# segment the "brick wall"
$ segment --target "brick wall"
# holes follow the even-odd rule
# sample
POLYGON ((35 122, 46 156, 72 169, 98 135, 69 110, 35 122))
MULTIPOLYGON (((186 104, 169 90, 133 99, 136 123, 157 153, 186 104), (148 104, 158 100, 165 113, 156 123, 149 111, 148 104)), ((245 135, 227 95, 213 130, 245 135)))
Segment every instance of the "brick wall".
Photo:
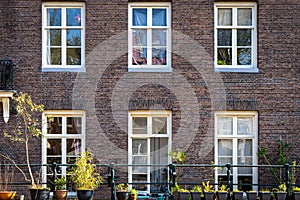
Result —
MULTIPOLYGON (((224 105, 221 97, 226 96, 226 110, 254 110, 259 112, 259 147, 268 147, 269 152, 275 151, 278 147, 277 139, 281 138, 292 145, 290 158, 298 160, 300 138, 298 133, 300 129, 299 55, 300 43, 299 29, 300 25, 300 2, 296 0, 270 0, 258 1, 258 63, 259 73, 214 73, 213 68, 214 43, 213 0, 172 0, 172 24, 173 36, 172 73, 127 73, 127 23, 128 1, 124 0, 101 1, 95 0, 86 1, 86 73, 54 72, 41 72, 41 41, 41 10, 42 2, 37 0, 1 0, 0 5, 0 58, 11 58, 16 65, 14 77, 15 90, 28 92, 36 102, 44 103, 47 110, 56 109, 85 109, 87 113, 87 146, 92 148, 103 163, 118 162, 127 163, 127 110, 154 109, 160 108, 172 110, 172 128, 175 148, 185 149, 188 156, 187 163, 209 163, 214 160, 213 135, 213 112, 223 108, 218 102, 224 105), (138 99, 150 102, 147 106, 135 103, 138 99), (128 101, 122 100, 122 95, 132 93, 128 101), (180 134, 186 134, 191 140, 180 140, 180 134), (197 56, 186 54, 187 51, 197 52, 197 56), (119 100, 127 105, 118 105, 119 100), (221 90, 215 85, 222 84, 221 90), (190 126, 191 130, 181 128, 190 126)), ((40 161, 40 147, 37 141, 33 160, 40 161)), ((270 154, 271 161, 276 163, 276 155, 270 154)), ((11 150, 22 157, 23 151, 11 150)), ((10 127, 14 125, 14 115, 9 122, 10 127)), ((5 127, 1 116, 0 127, 5 127)), ((5 140, 1 140, 1 144, 10 144, 5 140)), ((258 163, 265 163, 264 159, 258 163)))

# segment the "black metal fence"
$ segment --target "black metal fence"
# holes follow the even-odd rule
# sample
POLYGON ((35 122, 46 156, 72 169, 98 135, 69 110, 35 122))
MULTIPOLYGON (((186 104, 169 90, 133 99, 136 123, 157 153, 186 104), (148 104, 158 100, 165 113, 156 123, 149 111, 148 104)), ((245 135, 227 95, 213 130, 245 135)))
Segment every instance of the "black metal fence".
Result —
MULTIPOLYGON (((193 168, 206 169, 210 169, 221 168, 227 172, 224 180, 223 178, 223 183, 225 182, 230 191, 233 191, 234 186, 244 186, 242 185, 261 187, 277 187, 280 183, 275 181, 273 182, 268 181, 264 183, 260 177, 258 183, 232 183, 232 168, 241 168, 245 167, 250 168, 262 169, 263 173, 266 170, 270 171, 271 177, 273 173, 272 169, 278 169, 280 180, 286 185, 288 194, 291 190, 291 188, 299 185, 292 181, 292 176, 296 176, 300 165, 292 165, 288 164, 282 165, 235 165, 227 164, 223 165, 201 164, 180 164, 158 165, 137 165, 115 164, 96 164, 97 167, 101 168, 101 174, 104 179, 103 185, 107 185, 110 189, 111 197, 112 200, 116 200, 116 186, 121 183, 128 183, 129 185, 146 184, 150 184, 161 185, 165 188, 164 193, 171 193, 172 188, 175 184, 188 186, 201 185, 201 181, 190 178, 186 181, 181 181, 178 176, 179 169, 186 169, 181 171, 181 175, 183 175, 191 169, 193 168), (160 182, 128 182, 126 177, 121 178, 128 175, 126 170, 130 167, 137 167, 135 166, 144 167, 159 167, 167 169, 168 177, 166 181, 160 182)), ((59 173, 61 167, 70 167, 75 165, 60 164, 54 163, 50 165, 35 164, 31 166, 36 169, 44 167, 48 168, 48 178, 47 182, 42 184, 47 184, 54 192, 54 184, 59 173)), ((18 178, 19 182, 15 180, 8 185, 20 185, 29 186, 29 182, 25 182, 20 178, 18 178)), ((12 168, 21 167, 25 168, 26 164, 0 164, 1 168, 8 166, 12 168)), ((215 182, 211 182, 212 185, 219 185, 215 182)), ((211 176, 214 175, 215 170, 213 170, 211 176)), ((257 176, 261 176, 259 172, 257 176)), ((4 183, 2 180, 2 186, 4 183)), ((193 176, 193 174, 188 176, 193 176)))

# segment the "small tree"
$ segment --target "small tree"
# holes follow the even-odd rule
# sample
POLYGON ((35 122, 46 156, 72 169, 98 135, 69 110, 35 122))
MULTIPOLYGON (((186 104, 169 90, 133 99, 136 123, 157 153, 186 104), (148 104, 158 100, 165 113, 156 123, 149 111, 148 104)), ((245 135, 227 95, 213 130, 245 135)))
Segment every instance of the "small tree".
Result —
MULTIPOLYGON (((25 179, 30 181, 32 187, 36 187, 37 185, 34 178, 30 163, 30 159, 29 150, 30 139, 34 137, 38 137, 42 136, 42 130, 40 129, 41 123, 38 118, 38 114, 42 113, 44 110, 44 106, 41 104, 35 104, 29 95, 25 93, 20 92, 20 93, 13 97, 13 101, 16 103, 17 119, 17 123, 14 127, 12 131, 5 131, 3 136, 10 138, 11 141, 24 143, 25 147, 26 157, 26 162, 30 179, 27 178, 27 177, 20 168, 18 168, 22 173, 24 175, 25 179)), ((1 155, 10 160, 15 164, 15 162, 7 156, 1 155)))

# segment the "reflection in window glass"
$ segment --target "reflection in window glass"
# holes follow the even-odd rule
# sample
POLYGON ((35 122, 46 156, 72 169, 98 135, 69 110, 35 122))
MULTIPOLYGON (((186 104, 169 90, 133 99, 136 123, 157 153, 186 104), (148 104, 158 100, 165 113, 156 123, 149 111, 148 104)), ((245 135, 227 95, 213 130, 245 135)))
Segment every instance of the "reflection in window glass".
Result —
POLYGON ((230 8, 219 8, 218 11, 218 25, 221 26, 228 26, 232 25, 232 9, 230 8))
POLYGON ((152 9, 152 25, 155 26, 167 26, 166 9, 152 9))
POLYGON ((133 124, 133 128, 132 133, 135 134, 147 134, 147 118, 145 117, 134 117, 132 118, 133 124))
POLYGON ((251 26, 252 24, 252 9, 250 8, 238 8, 237 11, 237 25, 242 26, 251 26))
POLYGON ((167 134, 167 118, 165 117, 153 117, 152 126, 153 135, 154 134, 167 134))
POLYGON ((50 8, 48 9, 47 10, 48 14, 46 15, 48 16, 47 19, 47 25, 50 26, 61 26, 61 9, 59 8, 50 8))
POLYGON ((81 26, 81 9, 79 8, 68 8, 66 9, 67 17, 67 26, 81 26))

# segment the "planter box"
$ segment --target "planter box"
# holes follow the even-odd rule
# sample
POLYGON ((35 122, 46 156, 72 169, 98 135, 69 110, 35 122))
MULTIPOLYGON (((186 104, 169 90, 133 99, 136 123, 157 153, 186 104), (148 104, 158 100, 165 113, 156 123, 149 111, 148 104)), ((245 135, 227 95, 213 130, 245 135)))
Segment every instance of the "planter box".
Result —
POLYGON ((217 199, 220 200, 227 200, 229 196, 229 193, 225 191, 226 192, 218 191, 217 194, 217 199))
POLYGON ((181 200, 189 200, 190 194, 189 192, 178 192, 178 199, 181 200))
POLYGON ((292 198, 295 200, 300 200, 300 192, 293 192, 292 194, 292 198))
POLYGON ((215 193, 213 192, 204 192, 204 194, 205 200, 214 200, 215 193))
POLYGON ((270 200, 271 198, 271 194, 273 193, 269 192, 259 192, 259 196, 261 200, 270 200))
POLYGON ((285 200, 287 195, 287 193, 285 192, 274 192, 275 198, 277 200, 285 200))
POLYGON ((240 192, 233 192, 233 200, 242 200, 243 196, 243 192, 242 191, 240 192))
POLYGON ((200 192, 193 192, 189 193, 191 194, 191 199, 194 200, 201 200, 201 197, 202 193, 200 192))
POLYGON ((254 192, 246 192, 247 198, 249 200, 256 200, 257 198, 257 192, 253 191, 254 192))

